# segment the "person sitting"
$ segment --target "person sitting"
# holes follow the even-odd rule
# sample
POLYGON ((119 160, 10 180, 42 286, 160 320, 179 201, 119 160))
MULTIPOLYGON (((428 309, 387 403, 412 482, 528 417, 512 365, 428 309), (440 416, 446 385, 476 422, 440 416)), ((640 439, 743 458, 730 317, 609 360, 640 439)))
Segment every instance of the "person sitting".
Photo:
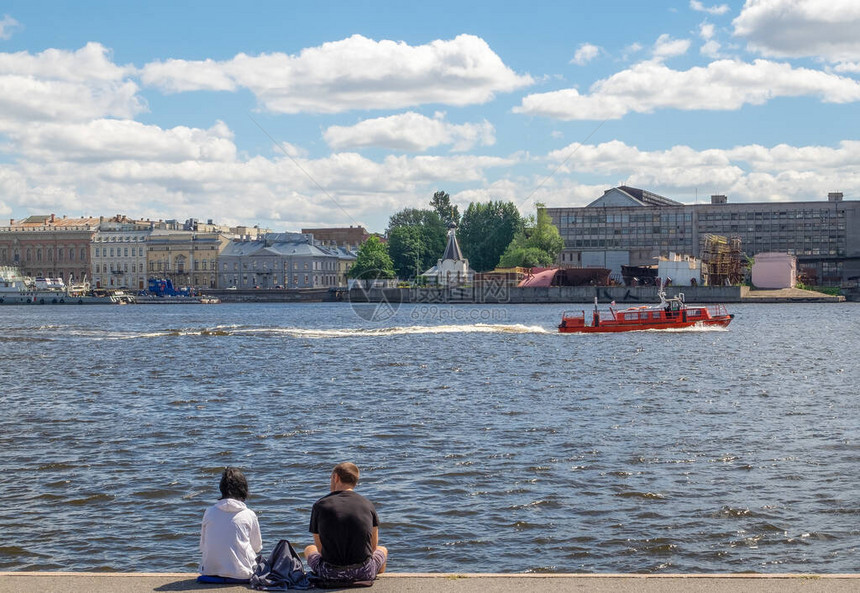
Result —
POLYGON ((354 491, 359 479, 359 470, 354 463, 344 462, 335 467, 330 478, 330 493, 317 501, 312 508, 309 530, 313 535, 314 544, 305 547, 305 557, 309 566, 320 580, 339 583, 354 583, 358 581, 371 581, 386 570, 388 550, 378 544, 379 537, 378 532, 379 519, 373 504, 364 497, 354 491))
POLYGON ((221 497, 217 503, 206 510, 203 517, 200 541, 201 561, 199 566, 200 580, 204 582, 238 582, 247 583, 252 574, 256 556, 262 548, 262 540, 257 515, 244 504, 248 496, 248 483, 241 470, 233 467, 226 467, 222 475, 219 486, 221 497))

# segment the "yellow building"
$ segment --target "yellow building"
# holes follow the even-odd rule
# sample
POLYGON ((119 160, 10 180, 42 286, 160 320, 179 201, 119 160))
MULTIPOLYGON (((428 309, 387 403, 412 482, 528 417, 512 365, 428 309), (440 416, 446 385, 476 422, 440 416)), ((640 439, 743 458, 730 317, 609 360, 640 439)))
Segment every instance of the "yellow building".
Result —
POLYGON ((231 240, 221 233, 202 233, 186 231, 154 230, 150 236, 147 245, 147 268, 149 277, 169 279, 175 287, 192 287, 201 289, 217 287, 217 264, 220 253, 231 240))

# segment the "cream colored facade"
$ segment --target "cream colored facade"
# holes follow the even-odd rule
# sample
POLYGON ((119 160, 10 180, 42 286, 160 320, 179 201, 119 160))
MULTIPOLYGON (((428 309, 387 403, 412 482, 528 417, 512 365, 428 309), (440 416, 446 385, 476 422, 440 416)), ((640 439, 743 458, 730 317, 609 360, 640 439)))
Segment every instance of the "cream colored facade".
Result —
POLYGON ((217 287, 217 266, 220 253, 231 240, 221 233, 200 233, 189 231, 157 230, 152 231, 147 244, 147 270, 149 278, 162 278, 171 280, 175 288, 188 286, 202 289, 217 287))
POLYGON ((152 231, 150 221, 135 221, 118 216, 112 219, 100 222, 98 230, 93 237, 91 249, 91 283, 94 288, 111 289, 123 288, 134 290, 141 290, 147 288, 147 240, 152 231))

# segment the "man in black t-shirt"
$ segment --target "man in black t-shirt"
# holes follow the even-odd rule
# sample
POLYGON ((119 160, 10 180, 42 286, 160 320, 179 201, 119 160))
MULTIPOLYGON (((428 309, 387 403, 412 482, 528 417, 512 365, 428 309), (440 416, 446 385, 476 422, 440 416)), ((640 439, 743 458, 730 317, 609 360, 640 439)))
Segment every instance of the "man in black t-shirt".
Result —
POLYGON ((378 545, 378 516, 372 503, 354 491, 359 477, 359 470, 353 463, 345 462, 336 466, 332 473, 330 483, 331 492, 313 504, 309 529, 314 538, 314 544, 305 548, 305 557, 311 569, 324 580, 349 582, 360 581, 371 581, 385 570, 388 553, 386 548, 378 545))

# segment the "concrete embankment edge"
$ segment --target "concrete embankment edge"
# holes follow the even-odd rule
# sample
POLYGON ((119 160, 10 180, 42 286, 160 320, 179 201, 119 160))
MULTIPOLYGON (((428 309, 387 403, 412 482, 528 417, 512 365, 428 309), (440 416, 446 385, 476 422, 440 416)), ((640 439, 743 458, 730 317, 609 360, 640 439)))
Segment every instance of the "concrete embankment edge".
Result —
MULTIPOLYGON (((494 574, 386 573, 372 586, 375 593, 500 593, 508 591, 528 591, 536 593, 635 593, 846 593, 860 591, 860 574, 677 574, 655 575, 625 574, 494 574)), ((249 591, 247 586, 202 585, 196 582, 196 574, 186 573, 68 573, 46 572, 0 572, 0 593, 98 593, 119 592, 137 593, 171 591, 249 591)))
MULTIPOLYGON (((607 304, 613 301, 620 306, 639 304, 654 304, 659 302, 657 287, 586 286, 574 287, 499 287, 475 286, 442 290, 418 288, 414 289, 376 288, 365 290, 356 289, 340 295, 341 299, 356 303, 406 303, 420 305, 459 304, 545 304, 593 303, 596 298, 599 303, 607 304)), ((831 303, 844 302, 846 298, 801 289, 751 290, 747 287, 686 287, 668 286, 666 290, 667 297, 674 297, 683 292, 686 303, 703 304, 772 303, 831 303)))

